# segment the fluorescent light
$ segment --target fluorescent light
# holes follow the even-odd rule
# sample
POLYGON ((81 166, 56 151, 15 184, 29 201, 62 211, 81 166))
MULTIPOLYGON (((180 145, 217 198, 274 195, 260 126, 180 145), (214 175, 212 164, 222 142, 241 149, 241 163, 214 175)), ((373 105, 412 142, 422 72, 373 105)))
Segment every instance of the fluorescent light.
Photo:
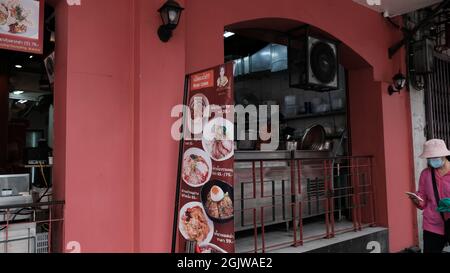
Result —
POLYGON ((24 104, 28 102, 28 100, 26 100, 22 99, 24 100, 19 100, 18 103, 23 104, 24 104))
POLYGON ((227 31, 224 32, 224 37, 227 38, 232 36, 236 34, 235 33, 227 31))
POLYGON ((20 69, 24 66, 21 65, 15 65, 16 68, 20 69))
POLYGON ((24 93, 24 91, 18 90, 14 91, 13 92, 14 95, 19 95, 24 93))
POLYGON ((31 55, 30 54, 29 59, 31 59, 35 56, 31 55))

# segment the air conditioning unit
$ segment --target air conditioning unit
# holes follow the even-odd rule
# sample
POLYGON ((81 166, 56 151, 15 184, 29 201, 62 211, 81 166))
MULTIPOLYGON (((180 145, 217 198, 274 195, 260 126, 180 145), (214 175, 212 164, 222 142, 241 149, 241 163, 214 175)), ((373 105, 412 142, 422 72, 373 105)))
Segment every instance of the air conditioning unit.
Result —
POLYGON ((339 89, 339 73, 338 50, 337 42, 330 40, 317 37, 310 35, 308 31, 302 31, 301 34, 291 35, 289 40, 288 53, 289 79, 290 87, 295 88, 318 91, 329 91, 339 89))
POLYGON ((434 46, 433 41, 427 39, 423 39, 412 44, 413 58, 413 63, 414 71, 416 75, 424 75, 428 74, 433 73, 434 63, 434 56, 433 54, 434 50, 434 46))

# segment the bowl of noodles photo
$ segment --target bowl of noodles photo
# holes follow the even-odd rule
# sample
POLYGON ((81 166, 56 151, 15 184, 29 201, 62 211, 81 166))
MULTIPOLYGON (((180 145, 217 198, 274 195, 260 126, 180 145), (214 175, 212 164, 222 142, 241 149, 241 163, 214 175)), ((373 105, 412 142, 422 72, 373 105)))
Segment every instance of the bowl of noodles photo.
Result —
POLYGON ((195 188, 200 187, 206 183, 210 179, 212 172, 212 163, 210 158, 206 152, 198 148, 190 148, 185 152, 183 156, 182 169, 182 178, 184 182, 190 186, 195 188))

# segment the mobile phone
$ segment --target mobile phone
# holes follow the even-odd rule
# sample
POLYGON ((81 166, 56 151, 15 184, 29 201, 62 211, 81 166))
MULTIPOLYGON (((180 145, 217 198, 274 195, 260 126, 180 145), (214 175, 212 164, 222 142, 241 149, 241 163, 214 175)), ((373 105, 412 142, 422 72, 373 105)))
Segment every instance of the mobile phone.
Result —
POLYGON ((408 194, 406 195, 411 196, 423 202, 424 200, 416 194, 411 192, 405 192, 405 194, 408 194))

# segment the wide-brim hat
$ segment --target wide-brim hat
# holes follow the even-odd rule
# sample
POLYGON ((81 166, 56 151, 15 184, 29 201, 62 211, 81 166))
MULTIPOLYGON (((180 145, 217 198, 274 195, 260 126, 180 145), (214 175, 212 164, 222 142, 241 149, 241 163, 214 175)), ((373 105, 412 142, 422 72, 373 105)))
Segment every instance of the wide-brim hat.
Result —
POLYGON ((446 145, 444 141, 440 139, 433 139, 424 143, 423 148, 423 152, 420 156, 420 158, 436 158, 450 156, 450 151, 448 150, 446 145))

